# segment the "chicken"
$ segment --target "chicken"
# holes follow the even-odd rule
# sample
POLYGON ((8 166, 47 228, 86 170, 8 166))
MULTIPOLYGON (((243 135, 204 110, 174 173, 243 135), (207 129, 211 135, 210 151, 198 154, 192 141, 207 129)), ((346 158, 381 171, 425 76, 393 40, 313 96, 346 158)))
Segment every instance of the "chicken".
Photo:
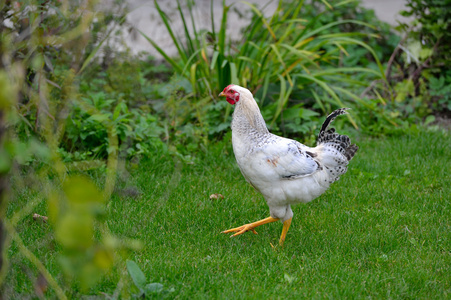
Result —
POLYGON ((293 217, 291 205, 298 203, 308 203, 325 192, 330 184, 338 180, 340 176, 346 172, 348 164, 359 148, 354 144, 351 145, 349 137, 336 133, 334 128, 328 129, 329 124, 338 116, 346 113, 346 108, 338 109, 329 115, 322 126, 319 134, 316 147, 312 148, 304 145, 294 140, 278 136, 270 133, 251 92, 247 89, 237 85, 228 85, 218 96, 225 96, 229 103, 235 106, 231 127, 233 149, 237 163, 245 179, 258 191, 263 195, 270 210, 270 217, 238 227, 223 231, 223 233, 235 233, 231 236, 235 236, 251 231, 256 234, 255 227, 280 220, 283 224, 282 233, 278 244, 283 245, 293 217))

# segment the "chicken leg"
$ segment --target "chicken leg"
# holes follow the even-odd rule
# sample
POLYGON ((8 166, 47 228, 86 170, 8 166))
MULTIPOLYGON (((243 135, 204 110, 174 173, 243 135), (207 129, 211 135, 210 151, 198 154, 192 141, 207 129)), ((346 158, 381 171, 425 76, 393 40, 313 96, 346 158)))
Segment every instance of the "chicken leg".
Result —
POLYGON ((282 246, 283 246, 285 239, 287 233, 289 229, 291 224, 292 218, 289 219, 283 222, 283 228, 281 236, 279 241, 279 245, 282 246))
MULTIPOLYGON (((270 217, 251 223, 243 225, 242 226, 223 231, 222 233, 228 233, 235 232, 231 237, 237 236, 242 234, 248 231, 252 231, 254 234, 258 234, 255 230, 256 227, 269 223, 271 223, 279 220, 280 219, 270 217)), ((285 240, 285 238, 291 224, 292 218, 290 218, 283 223, 283 227, 282 234, 279 241, 279 245, 282 246, 285 240)))

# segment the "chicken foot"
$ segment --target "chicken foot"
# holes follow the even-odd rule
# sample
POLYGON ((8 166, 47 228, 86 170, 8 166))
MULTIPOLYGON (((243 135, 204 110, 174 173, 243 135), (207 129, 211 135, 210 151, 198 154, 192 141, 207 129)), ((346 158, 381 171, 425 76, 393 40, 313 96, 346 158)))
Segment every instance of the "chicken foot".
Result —
MULTIPOLYGON (((232 237, 243 234, 248 231, 252 231, 254 234, 258 234, 255 230, 256 227, 269 223, 275 222, 279 220, 280 219, 269 217, 264 219, 251 223, 243 225, 238 227, 223 231, 222 233, 229 233, 234 232, 234 234, 230 236, 232 237)), ((287 233, 291 224, 292 218, 289 219, 283 222, 283 227, 282 234, 279 241, 280 246, 282 246, 285 240, 286 236, 287 233)))

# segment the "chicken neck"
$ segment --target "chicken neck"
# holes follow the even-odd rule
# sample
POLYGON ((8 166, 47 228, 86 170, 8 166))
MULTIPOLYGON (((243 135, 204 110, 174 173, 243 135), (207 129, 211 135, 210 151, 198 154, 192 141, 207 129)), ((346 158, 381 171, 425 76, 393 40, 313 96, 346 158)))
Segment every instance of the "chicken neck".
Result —
POLYGON ((261 138, 269 134, 266 124, 261 114, 257 104, 254 99, 244 99, 236 105, 231 126, 234 134, 252 140, 261 138))

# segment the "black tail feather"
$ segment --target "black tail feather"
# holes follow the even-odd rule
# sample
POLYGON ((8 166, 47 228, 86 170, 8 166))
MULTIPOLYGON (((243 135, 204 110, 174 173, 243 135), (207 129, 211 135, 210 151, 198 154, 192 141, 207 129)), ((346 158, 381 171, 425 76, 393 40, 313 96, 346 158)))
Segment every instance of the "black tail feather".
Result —
POLYGON ((358 150, 358 146, 354 144, 351 145, 351 142, 348 136, 339 134, 335 132, 335 128, 328 129, 328 127, 335 118, 340 115, 347 114, 346 110, 350 108, 342 108, 336 110, 329 115, 326 119, 321 128, 318 138, 317 144, 329 143, 334 144, 337 149, 346 157, 349 162, 358 150))
POLYGON ((326 119, 323 124, 321 128, 320 133, 326 131, 331 122, 338 116, 340 115, 347 114, 346 110, 351 109, 349 108, 341 108, 332 112, 326 119))

